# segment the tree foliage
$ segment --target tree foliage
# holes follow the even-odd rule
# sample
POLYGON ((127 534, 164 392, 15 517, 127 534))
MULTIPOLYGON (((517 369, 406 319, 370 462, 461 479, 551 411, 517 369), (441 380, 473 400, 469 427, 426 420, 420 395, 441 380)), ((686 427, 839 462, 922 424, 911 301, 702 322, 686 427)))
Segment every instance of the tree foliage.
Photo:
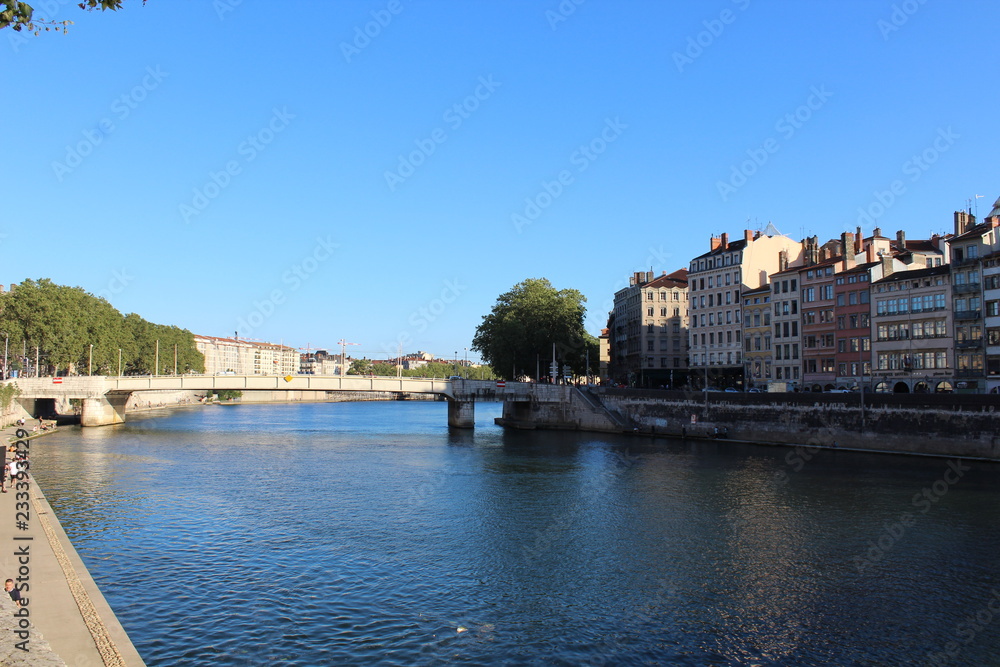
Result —
POLYGON ((548 279, 527 279, 498 297, 496 304, 476 330, 472 349, 477 350, 499 376, 509 379, 519 376, 536 376, 536 366, 541 368, 541 375, 547 376, 554 343, 556 360, 559 366, 568 365, 575 374, 584 374, 587 354, 589 350, 592 373, 598 362, 597 339, 585 332, 584 323, 586 297, 576 289, 556 290, 548 279))
POLYGON ((169 374, 174 372, 174 351, 176 346, 178 373, 205 371, 203 355, 196 350, 192 332, 173 326, 153 324, 134 314, 124 316, 106 301, 76 287, 59 286, 48 279, 24 281, 9 292, 0 294, 0 334, 7 337, 11 368, 34 365, 36 346, 42 374, 73 371, 86 373, 91 362, 94 375, 118 375, 120 349, 122 372, 126 374, 152 374, 159 346, 159 374, 169 374))
MULTIPOLYGON (((43 31, 61 30, 65 33, 73 21, 54 21, 34 18, 34 8, 29 4, 16 0, 0 0, 0 29, 10 27, 15 31, 19 32, 26 29, 36 35, 43 31)), ((91 12, 96 9, 117 11, 121 9, 123 0, 85 0, 77 4, 80 8, 91 12)), ((144 5, 146 0, 142 0, 144 5)))

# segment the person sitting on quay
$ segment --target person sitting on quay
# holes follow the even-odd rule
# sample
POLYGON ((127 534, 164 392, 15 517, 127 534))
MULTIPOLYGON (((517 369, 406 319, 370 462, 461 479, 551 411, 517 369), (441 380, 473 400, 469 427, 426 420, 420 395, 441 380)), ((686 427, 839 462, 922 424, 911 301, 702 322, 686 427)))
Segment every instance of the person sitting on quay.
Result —
POLYGON ((27 602, 22 598, 20 590, 14 585, 14 580, 9 578, 5 582, 5 590, 8 594, 10 598, 15 604, 16 606, 23 607, 27 602))

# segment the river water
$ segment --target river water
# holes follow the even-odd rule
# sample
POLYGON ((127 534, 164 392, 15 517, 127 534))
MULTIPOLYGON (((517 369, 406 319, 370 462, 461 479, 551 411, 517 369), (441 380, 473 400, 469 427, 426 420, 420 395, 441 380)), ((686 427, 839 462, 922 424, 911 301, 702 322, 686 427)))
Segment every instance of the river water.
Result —
POLYGON ((448 431, 444 402, 370 402, 202 407, 134 416, 122 427, 69 429, 34 443, 32 470, 85 563, 148 665, 1000 665, 1000 467, 978 462, 766 447, 582 433, 505 431, 491 424, 500 406, 479 404, 475 431, 448 431))

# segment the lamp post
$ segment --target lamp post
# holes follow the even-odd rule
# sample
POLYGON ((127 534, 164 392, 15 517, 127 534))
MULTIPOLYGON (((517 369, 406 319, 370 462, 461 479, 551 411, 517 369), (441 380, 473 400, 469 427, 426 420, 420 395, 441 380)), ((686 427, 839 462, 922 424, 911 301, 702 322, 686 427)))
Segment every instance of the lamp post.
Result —
POLYGON ((118 375, 120 378, 122 375, 122 350, 123 349, 119 348, 118 375))
POLYGON ((4 332, 5 338, 4 368, 3 369, 3 379, 5 380, 9 378, 8 363, 8 350, 9 336, 7 332, 4 332))
POLYGON ((154 372, 153 375, 156 376, 158 375, 159 351, 159 340, 157 339, 155 343, 154 372))
POLYGON ((456 349, 454 360, 455 358, 454 365, 454 373, 457 377, 458 373, 458 360, 457 351, 456 349))
POLYGON ((468 347, 464 348, 465 353, 464 370, 463 377, 468 377, 468 347))
POLYGON ((92 376, 92 366, 93 348, 93 344, 90 344, 89 347, 88 370, 88 376, 92 376))

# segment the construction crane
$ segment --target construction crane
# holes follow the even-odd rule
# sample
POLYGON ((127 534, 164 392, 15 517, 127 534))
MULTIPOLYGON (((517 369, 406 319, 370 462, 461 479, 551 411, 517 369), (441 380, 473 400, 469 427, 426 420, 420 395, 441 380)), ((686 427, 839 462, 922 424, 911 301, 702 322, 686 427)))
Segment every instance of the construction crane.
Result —
POLYGON ((359 343, 347 342, 344 338, 337 342, 341 345, 342 352, 341 359, 341 378, 346 374, 346 345, 360 345, 359 343))

